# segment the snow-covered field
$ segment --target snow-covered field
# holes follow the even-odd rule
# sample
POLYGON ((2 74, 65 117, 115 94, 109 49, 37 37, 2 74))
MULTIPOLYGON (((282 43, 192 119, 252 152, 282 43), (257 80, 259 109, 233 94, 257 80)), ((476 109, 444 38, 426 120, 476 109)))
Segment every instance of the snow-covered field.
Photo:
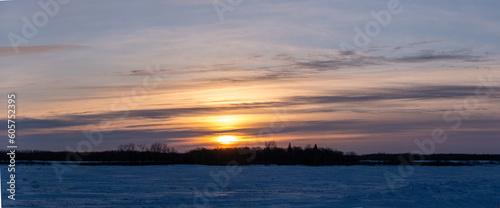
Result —
POLYGON ((500 207, 500 166, 444 167, 415 167, 413 173, 409 172, 399 173, 398 166, 340 166, 318 167, 296 166, 249 166, 233 167, 229 170, 224 166, 179 165, 159 166, 72 166, 71 171, 62 175, 62 183, 57 178, 52 165, 18 165, 16 178, 17 192, 15 201, 7 199, 6 185, 7 177, 6 168, 2 168, 2 199, 4 207, 195 207, 257 207, 473 207, 500 207), (411 174, 394 184, 394 190, 389 187, 385 175, 403 176, 407 173, 411 174))

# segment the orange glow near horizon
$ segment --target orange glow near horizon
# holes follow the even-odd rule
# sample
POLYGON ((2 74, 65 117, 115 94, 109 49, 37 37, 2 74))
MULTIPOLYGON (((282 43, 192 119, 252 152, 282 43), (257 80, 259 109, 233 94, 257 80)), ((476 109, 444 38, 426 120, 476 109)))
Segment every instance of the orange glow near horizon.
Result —
POLYGON ((221 144, 226 145, 230 145, 236 143, 240 141, 237 136, 227 135, 222 136, 216 137, 216 141, 221 144))
POLYGON ((240 124, 242 119, 238 116, 230 115, 225 115, 221 116, 217 116, 211 119, 210 122, 215 128, 223 130, 227 130, 229 129, 236 128, 238 124, 240 124))

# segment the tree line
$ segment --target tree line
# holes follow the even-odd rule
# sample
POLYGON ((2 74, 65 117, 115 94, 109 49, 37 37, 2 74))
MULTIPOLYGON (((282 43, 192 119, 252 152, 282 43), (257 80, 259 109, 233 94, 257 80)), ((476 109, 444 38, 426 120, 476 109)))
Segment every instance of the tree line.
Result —
MULTIPOLYGON (((75 162, 87 165, 142 165, 165 164, 190 164, 213 165, 224 165, 235 161, 241 165, 261 164, 262 165, 304 165, 315 166, 338 165, 456 165, 469 165, 476 161, 488 161, 498 163, 500 160, 500 155, 480 154, 436 154, 428 155, 404 154, 388 154, 384 153, 361 155, 351 152, 346 153, 328 148, 318 148, 317 145, 308 145, 305 147, 293 146, 289 143, 287 148, 279 148, 275 141, 265 142, 264 147, 242 147, 209 149, 205 148, 198 148, 182 153, 178 153, 174 148, 170 147, 166 144, 156 143, 150 145, 129 143, 118 145, 117 150, 77 153, 81 156, 81 160, 76 160, 71 156, 75 152, 60 151, 56 152, 52 151, 46 151, 28 150, 18 151, 16 155, 16 160, 27 161, 60 161, 75 162)), ((4 163, 9 161, 4 150, 0 159, 4 163)))

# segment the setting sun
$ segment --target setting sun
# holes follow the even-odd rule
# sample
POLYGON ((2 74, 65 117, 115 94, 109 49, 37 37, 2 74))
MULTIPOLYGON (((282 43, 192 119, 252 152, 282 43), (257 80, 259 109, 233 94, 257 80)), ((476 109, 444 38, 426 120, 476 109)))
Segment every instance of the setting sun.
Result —
POLYGON ((239 141, 241 141, 235 136, 226 135, 222 136, 217 137, 217 139, 215 140, 221 144, 227 145, 235 143, 239 141))

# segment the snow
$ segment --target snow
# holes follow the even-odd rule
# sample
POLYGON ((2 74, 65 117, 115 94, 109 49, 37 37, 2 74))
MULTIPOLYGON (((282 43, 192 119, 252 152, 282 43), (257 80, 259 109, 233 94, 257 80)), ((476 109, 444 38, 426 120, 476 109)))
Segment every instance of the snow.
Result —
POLYGON ((414 171, 408 175, 398 173, 400 166, 332 166, 320 167, 298 166, 245 166, 228 168, 224 166, 180 165, 143 166, 84 166, 70 165, 71 171, 62 175, 62 182, 59 181, 54 170, 55 165, 21 165, 16 166, 16 201, 7 199, 6 182, 8 177, 6 168, 2 168, 2 199, 4 207, 195 207, 242 207, 379 207, 500 207, 500 165, 444 167, 414 166, 414 171), (405 179, 396 182, 392 190, 386 179, 387 172, 405 179))

